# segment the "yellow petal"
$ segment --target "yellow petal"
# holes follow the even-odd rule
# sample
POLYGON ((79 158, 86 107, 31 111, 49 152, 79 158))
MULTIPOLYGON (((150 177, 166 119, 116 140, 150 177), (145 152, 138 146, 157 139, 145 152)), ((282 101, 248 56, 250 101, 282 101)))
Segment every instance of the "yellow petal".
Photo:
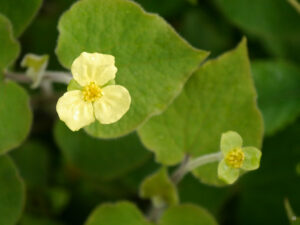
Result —
POLYGON ((89 53, 83 52, 79 57, 75 59, 71 67, 71 71, 75 80, 82 86, 85 86, 94 81, 97 85, 101 86, 114 79, 117 71, 117 69, 114 64, 115 64, 115 60, 114 56, 96 53, 89 53))
POLYGON ((100 123, 104 124, 108 124, 113 123, 119 120, 128 110, 130 106, 131 100, 130 94, 129 93, 127 89, 122 86, 118 85, 110 85, 103 88, 102 91, 103 96, 97 100, 94 104, 94 110, 96 118, 100 123))
POLYGON ((73 90, 75 91, 70 91, 65 93, 58 101, 56 107, 56 109, 60 119, 65 122, 68 127, 73 131, 76 131, 85 126, 86 126, 95 121, 95 120, 92 103, 88 102, 85 102, 83 99, 82 92, 78 90, 73 90))

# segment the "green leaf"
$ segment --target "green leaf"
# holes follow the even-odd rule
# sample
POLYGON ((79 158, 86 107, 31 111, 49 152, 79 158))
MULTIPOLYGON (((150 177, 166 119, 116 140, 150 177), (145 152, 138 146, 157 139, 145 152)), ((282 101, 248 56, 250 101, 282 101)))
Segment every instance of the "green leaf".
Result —
MULTIPOLYGON (((183 158, 186 153, 194 157, 219 151, 221 134, 229 130, 233 130, 239 133, 243 138, 245 146, 253 146, 260 147, 262 139, 262 119, 256 105, 256 94, 251 77, 250 68, 246 45, 246 41, 244 39, 237 48, 219 57, 218 59, 209 61, 202 66, 190 79, 185 86, 183 91, 180 95, 164 113, 158 116, 152 118, 144 125, 138 131, 142 141, 148 149, 155 152, 157 161, 167 165, 173 165, 179 163, 183 158)), ((221 184, 217 176, 217 163, 210 163, 196 170, 194 174, 204 182, 212 184, 221 184)))
MULTIPOLYGON (((7 67, 12 64, 19 54, 20 50, 20 47, 18 41, 14 38, 12 29, 10 21, 4 16, 0 13, 0 50, 1 48, 0 55, 0 72, 7 67)), ((1 2, 3 2, 4 1, 0 1, 0 12, 1 10, 1 2)))
POLYGON ((204 209, 198 206, 191 204, 182 204, 184 205, 177 206, 173 206, 167 209, 162 216, 159 225, 217 225, 217 223, 215 219, 211 216, 211 214, 204 209))
POLYGON ((70 131, 62 122, 58 122, 55 127, 55 131, 54 132, 56 141, 67 161, 70 165, 85 175, 91 178, 103 180, 115 179, 116 178, 124 175, 145 162, 150 156, 149 152, 145 151, 136 134, 134 133, 120 139, 104 140, 92 138, 83 131, 75 132, 70 131))
POLYGON ((32 120, 32 114, 29 105, 29 98, 25 90, 18 85, 12 82, 6 82, 0 81, 0 118, 1 122, 0 131, 0 154, 5 153, 14 148, 18 146, 22 143, 29 133, 32 120))
POLYGON ((300 14, 290 6, 287 0, 251 0, 253 1, 245 0, 213 0, 225 15, 228 18, 240 28, 241 28, 247 32, 258 37, 262 40, 262 44, 272 52, 277 55, 293 59, 300 61, 300 57, 299 53, 300 49, 300 14))
POLYGON ((139 6, 132 2, 127 0, 85 0, 74 4, 73 7, 62 16, 59 23, 59 29, 60 33, 56 52, 60 61, 65 68, 70 68, 72 62, 82 51, 91 52, 98 52, 115 56, 116 64, 118 71, 116 79, 116 83, 122 85, 128 89, 132 99, 132 103, 130 109, 122 119, 116 123, 109 125, 102 125, 98 122, 94 123, 87 128, 87 132, 94 136, 105 138, 117 137, 131 132, 150 117, 163 111, 172 100, 178 95, 181 90, 183 85, 192 73, 205 58, 208 53, 196 49, 192 47, 186 42, 161 18, 157 15, 144 12, 139 6))
POLYGON ((25 190, 24 185, 14 164, 10 157, 6 156, 1 156, 0 159, 0 224, 7 225, 15 225, 19 219, 24 206, 25 194, 25 190))
POLYGON ((151 199, 153 204, 158 207, 160 207, 166 204, 169 205, 174 205, 178 204, 179 200, 178 194, 176 188, 176 187, 169 177, 168 173, 166 168, 161 168, 160 170, 146 178, 142 183, 140 189, 140 195, 142 198, 146 198, 151 199))
POLYGON ((49 57, 48 55, 37 55, 29 53, 24 56, 21 63, 21 66, 27 68, 26 70, 26 74, 32 81, 32 83, 31 88, 35 88, 39 87, 44 75, 48 65, 49 57))
MULTIPOLYGON (((135 225, 148 225, 153 224, 147 221, 137 207, 131 203, 127 202, 121 202, 114 204, 103 204, 96 208, 89 217, 85 225, 118 225, 122 224, 135 225)), ((182 224, 191 225, 217 225, 217 223, 213 217, 204 209, 198 206, 190 204, 186 204, 178 206, 172 206, 165 211, 162 216, 160 221, 157 223, 160 225, 184 225, 182 224)))
MULTIPOLYGON (((227 50, 231 48, 235 43, 234 32, 232 27, 224 18, 221 14, 216 13, 212 13, 208 8, 201 5, 200 7, 190 7, 190 9, 184 11, 182 17, 183 17, 178 25, 179 27, 177 28, 182 36, 193 45, 198 48, 211 51, 211 56, 214 57, 227 50)), ((188 0, 191 1, 196 1, 194 0, 188 0)))
POLYGON ((13 27, 14 33, 17 37, 21 35, 21 34, 30 23, 31 22, 38 11, 42 3, 42 0, 11 0, 7 1, 5 0, 1 0, 0 3, 0 13, 4 14, 12 23, 13 27))
POLYGON ((142 214, 136 206, 131 203, 127 202, 118 202, 120 203, 112 204, 103 204, 96 208, 89 217, 85 224, 86 225, 119 225, 123 224, 134 225, 150 225, 150 223, 146 221, 142 214))
POLYGON ((11 152, 11 155, 16 164, 19 169, 21 177, 23 178, 28 188, 42 188, 46 187, 50 166, 48 149, 42 144, 36 141, 28 141, 20 147, 15 151, 11 152))
POLYGON ((243 163, 241 168, 245 170, 254 170, 258 169, 260 165, 261 155, 262 155, 260 150, 254 147, 245 147, 241 150, 244 152, 245 156, 243 163))
POLYGON ((295 120, 300 114, 300 67, 285 61, 260 60, 258 61, 254 61, 252 65, 252 69, 258 94, 258 104, 263 114, 265 126, 265 135, 271 135, 295 121, 295 120))

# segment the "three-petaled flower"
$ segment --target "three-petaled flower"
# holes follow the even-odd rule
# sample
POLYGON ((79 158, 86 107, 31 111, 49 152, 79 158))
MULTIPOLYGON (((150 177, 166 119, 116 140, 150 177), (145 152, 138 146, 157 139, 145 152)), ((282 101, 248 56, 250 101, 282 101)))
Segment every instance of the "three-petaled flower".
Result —
POLYGON ((261 151, 254 147, 242 147, 243 141, 240 135, 233 131, 229 131, 222 134, 220 146, 224 157, 220 162, 218 166, 218 174, 219 178, 226 182, 226 183, 231 184, 235 182, 238 178, 241 170, 254 170, 258 168, 260 163, 261 155, 261 151))
POLYGON ((71 67, 71 71, 74 79, 72 82, 78 83, 78 88, 67 92, 58 100, 56 108, 60 119, 65 122, 68 127, 73 131, 75 131, 92 123, 97 120, 102 124, 109 124, 118 121, 128 110, 130 106, 131 100, 130 94, 126 88, 122 86, 113 84, 116 75, 117 69, 115 66, 115 60, 113 56, 104 54, 83 52, 79 57, 75 59, 71 67))

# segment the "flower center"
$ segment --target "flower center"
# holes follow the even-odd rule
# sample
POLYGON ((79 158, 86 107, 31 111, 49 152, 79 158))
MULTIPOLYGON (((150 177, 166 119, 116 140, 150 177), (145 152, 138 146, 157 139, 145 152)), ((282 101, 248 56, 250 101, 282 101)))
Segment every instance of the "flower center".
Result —
POLYGON ((83 93, 83 97, 85 101, 92 102, 96 101, 96 100, 102 96, 102 92, 100 87, 93 82, 90 83, 90 84, 84 87, 82 91, 83 93))
POLYGON ((225 163, 226 161, 227 165, 233 168, 241 168, 242 165, 245 157, 244 152, 240 149, 242 148, 235 148, 237 149, 233 149, 229 152, 227 154, 225 158, 225 163))

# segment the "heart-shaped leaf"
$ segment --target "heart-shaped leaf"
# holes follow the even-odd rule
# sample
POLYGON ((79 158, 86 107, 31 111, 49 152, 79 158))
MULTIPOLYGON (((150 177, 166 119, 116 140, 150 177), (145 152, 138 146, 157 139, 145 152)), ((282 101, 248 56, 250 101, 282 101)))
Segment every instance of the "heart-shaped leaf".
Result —
POLYGON ((118 70, 116 79, 116 83, 124 86, 129 90, 132 100, 130 109, 119 122, 109 125, 102 125, 98 122, 94 123, 87 128, 88 133, 94 136, 108 138, 124 135, 134 130, 147 119, 155 114, 162 112, 171 101, 178 95, 181 90, 183 85, 191 74, 206 57, 208 53, 196 49, 192 47, 186 42, 161 18, 158 15, 146 13, 143 9, 133 2, 126 0, 85 0, 74 4, 73 7, 62 16, 59 23, 59 29, 60 33, 56 52, 60 61, 65 68, 70 68, 74 59, 79 56, 81 52, 98 52, 108 54, 115 56, 116 64, 118 70))
MULTIPOLYGON (((246 40, 244 39, 237 48, 223 55, 215 60, 208 61, 190 78, 181 94, 163 114, 152 118, 139 129, 139 134, 143 143, 151 150, 155 152, 157 161, 167 165, 173 165, 178 163, 183 159, 185 154, 195 157, 206 154, 220 151, 220 144, 221 133, 231 130, 238 132, 242 137, 244 141, 244 146, 254 146, 259 147, 262 140, 262 119, 256 105, 256 94, 251 76, 249 60, 247 53, 246 40)), ((200 168, 195 171, 195 175, 205 182, 212 184, 222 184, 217 176, 217 163, 211 163, 200 168)))

